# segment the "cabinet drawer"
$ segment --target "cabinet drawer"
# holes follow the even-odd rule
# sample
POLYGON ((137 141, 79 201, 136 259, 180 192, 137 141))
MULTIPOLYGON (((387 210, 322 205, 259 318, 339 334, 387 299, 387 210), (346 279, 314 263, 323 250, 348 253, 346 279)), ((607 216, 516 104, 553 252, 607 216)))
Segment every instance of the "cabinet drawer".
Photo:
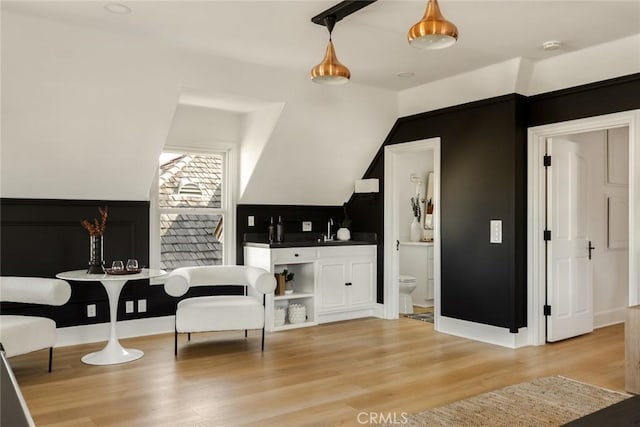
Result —
POLYGON ((336 246, 324 247, 318 248, 318 258, 333 257, 348 257, 373 256, 375 255, 376 247, 372 245, 351 245, 347 246, 342 246, 338 247, 336 246))
POLYGON ((288 248, 272 249, 272 261, 274 264, 286 262, 311 261, 315 260, 317 257, 317 249, 312 247, 307 248, 288 248))

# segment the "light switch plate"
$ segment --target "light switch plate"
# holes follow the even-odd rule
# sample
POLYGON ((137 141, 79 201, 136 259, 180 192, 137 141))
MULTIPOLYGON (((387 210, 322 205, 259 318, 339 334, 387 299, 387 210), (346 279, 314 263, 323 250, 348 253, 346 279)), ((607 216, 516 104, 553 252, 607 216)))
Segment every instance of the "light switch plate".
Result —
POLYGON ((303 232, 308 231, 312 231, 312 221, 303 221, 302 224, 302 230, 303 232))
POLYGON ((255 219, 253 215, 249 215, 251 216, 248 216, 248 226, 251 227, 255 226, 255 219))
POLYGON ((145 299, 139 299, 137 302, 138 307, 138 311, 139 313, 143 313, 147 311, 147 300, 145 299))
POLYGON ((490 243, 496 243, 501 244, 502 242, 502 221, 500 220, 491 220, 490 223, 490 243))
POLYGON ((131 301, 126 301, 125 310, 126 313, 133 313, 134 311, 134 301, 130 300, 131 301))

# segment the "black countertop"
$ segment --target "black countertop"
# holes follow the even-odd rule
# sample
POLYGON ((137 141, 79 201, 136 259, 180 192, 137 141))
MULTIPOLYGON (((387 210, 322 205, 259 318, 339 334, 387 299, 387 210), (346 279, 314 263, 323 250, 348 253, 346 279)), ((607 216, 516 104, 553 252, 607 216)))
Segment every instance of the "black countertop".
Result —
POLYGON ((321 234, 315 233, 290 233, 285 235, 285 241, 280 243, 269 243, 265 234, 248 234, 244 234, 244 245, 250 247, 277 248, 306 247, 338 246, 361 245, 375 245, 377 242, 376 233, 352 233, 352 239, 346 241, 336 240, 324 241, 321 234))

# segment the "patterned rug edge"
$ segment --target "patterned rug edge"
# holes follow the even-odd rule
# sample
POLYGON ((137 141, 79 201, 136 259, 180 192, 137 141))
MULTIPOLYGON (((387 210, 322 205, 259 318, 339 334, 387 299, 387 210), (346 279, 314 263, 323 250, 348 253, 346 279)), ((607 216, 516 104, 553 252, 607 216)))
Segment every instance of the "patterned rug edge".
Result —
MULTIPOLYGON (((489 427, 508 426, 536 426, 540 425, 559 426, 629 398, 630 394, 601 387, 558 375, 538 378, 486 392, 442 406, 430 409, 406 416, 402 424, 409 427, 430 426, 453 427, 458 426, 485 426, 489 427)), ((381 424, 382 427, 389 427, 393 424, 381 424)))

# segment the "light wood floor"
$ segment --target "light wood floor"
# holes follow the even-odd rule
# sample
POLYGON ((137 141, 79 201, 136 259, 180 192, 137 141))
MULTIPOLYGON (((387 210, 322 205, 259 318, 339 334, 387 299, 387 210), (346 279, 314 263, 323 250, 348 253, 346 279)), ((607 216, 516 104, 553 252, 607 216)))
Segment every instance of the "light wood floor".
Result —
POLYGON ((144 357, 132 363, 100 367, 84 365, 80 360, 82 355, 100 349, 104 343, 57 348, 54 357, 54 373, 47 374, 47 350, 9 359, 37 426, 235 426, 248 424, 264 426, 357 425, 359 412, 385 413, 417 412, 494 389, 543 376, 560 375, 619 391, 624 390, 624 327, 619 325, 600 329, 588 335, 558 343, 513 350, 435 333, 429 323, 407 318, 396 320, 364 319, 268 334, 265 352, 261 355, 259 332, 252 332, 246 341, 241 333, 193 335, 191 344, 186 345, 186 336, 181 337, 179 357, 175 360, 173 354, 173 333, 122 340, 125 346, 144 350, 144 357))

